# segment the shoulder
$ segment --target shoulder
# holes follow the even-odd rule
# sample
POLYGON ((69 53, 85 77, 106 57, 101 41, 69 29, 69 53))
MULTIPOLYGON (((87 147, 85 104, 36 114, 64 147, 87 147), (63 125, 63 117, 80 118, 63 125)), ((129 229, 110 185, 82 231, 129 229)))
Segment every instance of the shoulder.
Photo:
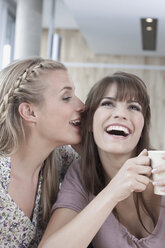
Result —
POLYGON ((89 199, 88 194, 85 189, 84 186, 81 173, 81 164, 80 160, 75 160, 71 165, 68 170, 63 181, 61 185, 60 191, 59 191, 57 200, 54 206, 53 205, 53 210, 57 208, 68 208, 73 210, 77 212, 79 212, 89 203, 89 199))
POLYGON ((10 158, 8 158, 0 157, 0 181, 2 186, 6 191, 8 186, 10 175, 10 158))
POLYGON ((56 151, 57 158, 60 160, 62 160, 69 163, 73 161, 74 158, 78 158, 79 156, 77 152, 69 145, 65 146, 62 146, 57 148, 56 151))
POLYGON ((74 161, 78 159, 79 157, 78 153, 76 153, 74 149, 70 146, 62 146, 56 149, 56 160, 58 167, 58 169, 60 177, 60 181, 62 181, 63 180, 66 173, 69 167, 73 162, 74 161))
POLYGON ((4 168, 8 167, 10 163, 10 158, 8 157, 0 157, 0 166, 4 168))
POLYGON ((5 173, 8 173, 10 170, 10 158, 8 158, 0 157, 0 173, 1 175, 5 173))
POLYGON ((77 182, 79 182, 81 184, 83 183, 81 171, 81 160, 79 159, 75 159, 71 165, 69 167, 64 179, 64 183, 63 181, 62 185, 67 181, 71 182, 70 183, 74 181, 77 182))

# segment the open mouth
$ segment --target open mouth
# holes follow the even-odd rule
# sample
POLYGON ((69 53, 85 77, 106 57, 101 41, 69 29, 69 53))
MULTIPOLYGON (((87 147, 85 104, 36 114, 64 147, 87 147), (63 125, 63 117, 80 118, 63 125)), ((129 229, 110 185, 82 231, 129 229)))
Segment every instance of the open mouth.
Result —
POLYGON ((109 126, 105 131, 109 134, 115 136, 113 135, 118 136, 126 137, 130 134, 130 130, 128 128, 121 126, 109 126))
POLYGON ((74 126, 76 127, 80 127, 81 125, 81 121, 79 120, 72 120, 74 121, 70 121, 69 123, 74 126))

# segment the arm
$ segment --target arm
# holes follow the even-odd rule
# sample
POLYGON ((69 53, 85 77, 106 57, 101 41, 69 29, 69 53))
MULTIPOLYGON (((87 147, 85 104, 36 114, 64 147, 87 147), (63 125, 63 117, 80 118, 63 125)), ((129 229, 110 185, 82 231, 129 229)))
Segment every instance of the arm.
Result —
MULTIPOLYGON (((64 248, 67 242, 67 248, 86 248, 89 244, 113 209, 117 203, 125 199, 134 191, 144 191, 149 182, 149 178, 147 177, 150 173, 151 169, 149 165, 149 160, 147 156, 141 156, 131 159, 127 160, 126 162, 116 175, 106 187, 78 214, 74 211, 66 208, 57 209, 54 213, 52 217, 42 241, 39 247, 46 248, 51 247, 64 248)), ((70 182, 69 189, 70 190, 74 191, 76 184, 72 182, 74 181, 74 177, 67 177, 70 182)), ((79 193, 81 185, 79 183, 79 188, 76 189, 79 193)), ((65 190, 69 188, 67 184, 65 190)), ((77 204, 77 200, 72 203, 77 204)), ((69 170, 71 171, 72 167, 69 170)), ((65 184, 65 178, 64 183, 65 184)))
POLYGON ((112 210, 116 204, 115 199, 115 195, 114 197, 112 193, 110 198, 109 194, 109 189, 106 187, 87 207, 78 214, 73 210, 61 208, 56 210, 52 216, 50 222, 44 235, 42 241, 39 246, 39 248, 45 248, 52 247, 65 248, 67 243, 67 248, 83 248, 87 247, 93 238, 112 210))

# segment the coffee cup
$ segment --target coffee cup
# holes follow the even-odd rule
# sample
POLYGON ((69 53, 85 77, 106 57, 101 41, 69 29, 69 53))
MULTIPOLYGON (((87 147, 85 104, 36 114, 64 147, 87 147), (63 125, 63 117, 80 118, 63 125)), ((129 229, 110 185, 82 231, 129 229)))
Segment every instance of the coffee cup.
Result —
MULTIPOLYGON (((159 151, 153 150, 155 151, 148 151, 148 155, 151 161, 151 166, 154 170, 155 169, 163 163, 165 164, 165 159, 161 158, 164 156, 165 158, 165 151, 159 151)), ((161 172, 159 173, 153 173, 153 181, 157 181, 163 179, 165 180, 165 172, 161 172)), ((161 191, 161 187, 156 185, 154 185, 154 193, 160 195, 165 195, 165 192, 161 191)))

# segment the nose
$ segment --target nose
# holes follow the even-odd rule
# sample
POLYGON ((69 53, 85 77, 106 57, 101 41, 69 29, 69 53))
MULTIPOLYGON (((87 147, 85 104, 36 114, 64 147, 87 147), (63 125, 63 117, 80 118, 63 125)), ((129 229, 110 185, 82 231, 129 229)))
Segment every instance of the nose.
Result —
POLYGON ((125 108, 121 106, 118 106, 114 111, 113 116, 114 114, 114 118, 119 119, 125 119, 126 121, 127 117, 127 112, 125 108))
POLYGON ((117 115, 115 116, 114 117, 114 118, 119 119, 126 119, 124 120, 128 119, 124 116, 122 115, 117 115))
POLYGON ((84 112, 85 110, 85 104, 78 98, 77 97, 78 103, 77 111, 80 112, 84 112))

